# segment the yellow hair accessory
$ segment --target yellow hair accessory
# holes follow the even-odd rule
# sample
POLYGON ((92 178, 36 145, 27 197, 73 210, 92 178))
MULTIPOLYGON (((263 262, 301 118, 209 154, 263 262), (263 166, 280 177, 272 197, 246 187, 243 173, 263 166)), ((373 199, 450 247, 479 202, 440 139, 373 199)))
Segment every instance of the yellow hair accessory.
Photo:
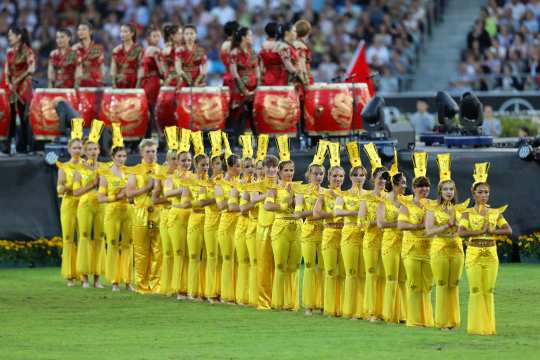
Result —
POLYGON ((289 138, 287 135, 281 135, 276 137, 276 142, 278 147, 279 155, 280 162, 290 161, 289 138))
POLYGON ((412 157, 414 170, 415 178, 415 179, 419 177, 426 176, 427 172, 427 164, 428 154, 425 152, 414 152, 412 157))
POLYGON ((112 143, 111 150, 118 147, 124 147, 124 143, 122 134, 121 130, 121 126, 119 122, 115 122, 111 124, 112 128, 112 143))
POLYGON ((436 159, 439 170, 439 183, 443 182, 444 181, 451 180, 451 156, 448 152, 443 154, 437 154, 437 158, 436 159))
POLYGON ((376 169, 382 167, 382 162, 379 156, 376 146, 372 143, 369 143, 364 145, 364 149, 369 159, 371 167, 371 171, 373 175, 376 169))
POLYGON ((222 149, 222 142, 221 130, 213 130, 215 131, 210 131, 208 135, 210 140, 211 148, 211 158, 219 157, 221 155, 222 149))
POLYGON ((328 141, 323 140, 319 140, 317 146, 317 148, 312 161, 311 165, 317 165, 322 166, 324 163, 326 154, 328 147, 328 141))
POLYGON ((204 145, 202 131, 198 130, 200 131, 192 132, 191 133, 191 140, 193 145, 194 153, 195 156, 199 155, 204 154, 204 145))
POLYGON ((358 144, 355 140, 346 144, 346 148, 348 153, 350 163, 353 168, 362 166, 362 163, 359 149, 358 144))
POLYGON ((269 135, 267 134, 261 134, 258 136, 257 147, 256 161, 261 161, 265 159, 266 158, 269 140, 269 135))
POLYGON ((473 175, 474 181, 473 186, 480 183, 486 183, 488 178, 488 172, 490 167, 490 163, 488 162, 484 162, 482 163, 476 163, 475 166, 473 175))
POLYGON ((90 142, 95 143, 95 144, 99 143, 99 140, 104 127, 104 122, 96 119, 94 119, 91 124, 91 128, 88 137, 87 141, 90 142))
POLYGON ((330 156, 330 166, 333 167, 339 167, 340 165, 340 147, 341 149, 340 143, 336 142, 329 142, 328 145, 327 144, 330 156))
POLYGON ((233 153, 232 151, 229 143, 227 134, 224 132, 222 132, 222 140, 223 144, 224 152, 225 159, 228 159, 233 153))
POLYGON ((392 165, 389 171, 389 173, 391 176, 392 177, 399 173, 398 159, 398 155, 397 150, 394 146, 394 160, 392 165))
POLYGON ((74 118, 73 120, 72 118, 71 136, 71 140, 82 140, 83 136, 83 128, 84 120, 81 118, 74 118))
POLYGON ((239 136, 239 141, 242 146, 242 159, 253 158, 254 153, 253 150, 253 139, 251 134, 244 134, 239 136))
POLYGON ((164 133, 166 140, 168 150, 178 150, 179 146, 178 137, 178 128, 175 126, 169 126, 164 128, 164 133))
POLYGON ((178 151, 181 152, 189 152, 191 143, 191 130, 189 129, 182 128, 181 131, 180 144, 179 142, 178 151))

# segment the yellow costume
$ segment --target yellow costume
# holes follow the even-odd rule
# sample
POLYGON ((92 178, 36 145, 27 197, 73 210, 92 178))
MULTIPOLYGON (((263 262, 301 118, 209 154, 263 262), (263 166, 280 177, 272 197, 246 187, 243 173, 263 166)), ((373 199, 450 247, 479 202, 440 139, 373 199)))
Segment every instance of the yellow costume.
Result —
POLYGON ((248 282, 249 286, 248 293, 248 302, 250 306, 256 307, 258 303, 257 269, 257 227, 259 207, 260 204, 256 204, 253 208, 249 210, 249 220, 246 232, 246 243, 249 259, 249 278, 248 282))

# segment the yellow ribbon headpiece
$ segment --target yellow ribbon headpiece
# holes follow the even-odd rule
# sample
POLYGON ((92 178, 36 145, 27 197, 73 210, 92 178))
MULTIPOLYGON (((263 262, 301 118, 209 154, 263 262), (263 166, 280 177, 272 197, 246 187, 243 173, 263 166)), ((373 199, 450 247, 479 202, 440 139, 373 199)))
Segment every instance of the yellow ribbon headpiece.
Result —
POLYGON ((178 150, 179 148, 178 135, 178 128, 175 126, 168 126, 170 127, 165 127, 164 132, 164 133, 166 140, 168 150, 178 150))
POLYGON ((233 153, 232 151, 229 143, 227 134, 224 132, 222 132, 222 140, 223 144, 224 152, 225 159, 228 159, 233 153))
POLYGON ((317 165, 322 166, 324 163, 328 146, 328 141, 323 140, 319 140, 317 146, 317 148, 312 161, 311 165, 317 165))
POLYGON ((239 141, 242 146, 242 159, 254 158, 253 157, 254 153, 253 148, 253 139, 251 134, 244 134, 239 136, 239 141))
POLYGON ((278 148, 279 154, 279 158, 280 162, 289 161, 290 159, 289 141, 289 137, 286 135, 281 135, 276 137, 276 140, 278 148))
POLYGON ((399 173, 398 160, 398 155, 397 150, 394 146, 394 160, 389 172, 391 177, 392 177, 399 173))
POLYGON ((346 148, 348 153, 350 163, 353 168, 357 167, 362 166, 362 163, 359 149, 358 144, 355 140, 346 144, 346 148))
POLYGON ((94 119, 91 124, 91 128, 88 137, 87 141, 90 142, 97 144, 98 143, 104 127, 104 122, 96 119, 94 119))
POLYGON ((371 173, 373 174, 377 168, 383 167, 382 166, 382 162, 379 156, 376 146, 372 143, 369 143, 364 145, 364 149, 369 159, 371 167, 371 173))
POLYGON ((474 181, 473 186, 479 183, 486 183, 488 178, 488 173, 490 165, 490 163, 488 162, 485 162, 481 163, 476 163, 473 175, 474 181))
POLYGON ((437 158, 436 159, 439 170, 439 183, 443 182, 444 181, 451 180, 451 156, 448 152, 443 154, 437 154, 437 158))
POLYGON ((124 143, 122 134, 121 130, 121 126, 119 122, 115 122, 111 124, 112 128, 112 143, 111 150, 118 147, 124 147, 124 143))
POLYGON ((330 166, 333 167, 339 167, 340 165, 340 143, 336 142, 329 142, 328 145, 327 144, 330 156, 330 166))
POLYGON ((222 151, 222 141, 221 130, 213 130, 215 131, 210 131, 208 135, 210 140, 211 148, 211 158, 214 158, 220 156, 222 151))
POLYGON ((73 120, 72 118, 71 136, 71 140, 82 140, 83 136, 83 130, 84 120, 81 118, 74 118, 73 120))
POLYGON ((428 154, 425 152, 414 152, 412 157, 414 170, 415 178, 415 179, 422 176, 426 176, 427 172, 427 164, 428 154))
POLYGON ((256 160, 258 161, 262 161, 266 158, 269 140, 269 135, 267 134, 260 134, 258 137, 257 143, 257 147, 256 160))
POLYGON ((202 154, 204 154, 204 145, 202 131, 201 132, 200 130, 195 132, 191 132, 191 139, 193 146, 195 156, 202 154))
POLYGON ((179 142, 178 151, 181 152, 189 152, 191 143, 191 130, 189 129, 182 128, 181 131, 180 144, 179 142))

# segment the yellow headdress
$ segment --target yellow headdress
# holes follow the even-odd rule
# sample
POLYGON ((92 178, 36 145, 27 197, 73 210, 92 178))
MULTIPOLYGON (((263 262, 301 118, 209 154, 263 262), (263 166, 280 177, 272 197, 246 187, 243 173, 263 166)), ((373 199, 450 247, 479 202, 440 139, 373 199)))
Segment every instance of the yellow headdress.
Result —
POLYGON ((412 157, 414 170, 415 179, 422 176, 426 176, 427 172, 427 164, 428 154, 425 152, 414 152, 412 157))
POLYGON ((191 133, 191 140, 193 145, 194 155, 196 156, 202 154, 204 154, 204 145, 202 131, 198 130, 200 131, 192 132, 191 133))
POLYGON ((443 182, 444 181, 451 180, 451 156, 448 152, 443 154, 437 154, 437 158, 436 159, 439 170, 439 183, 443 182))
POLYGON ((394 146, 394 160, 392 165, 389 171, 390 176, 392 177, 399 173, 398 160, 398 155, 397 150, 394 146))
POLYGON ((71 140, 82 140, 83 136, 83 128, 84 120, 81 118, 74 118, 73 120, 72 118, 71 136, 71 140))
POLYGON ((364 145, 364 149, 369 159, 371 167, 371 173, 373 174, 377 168, 383 167, 382 162, 379 156, 376 146, 372 143, 369 143, 364 145))
POLYGON ((358 144, 355 140, 346 144, 346 148, 348 153, 350 163, 352 168, 358 167, 362 166, 362 163, 359 149, 358 144))
POLYGON ((260 134, 258 137, 257 146, 256 161, 261 161, 265 159, 266 158, 269 140, 269 135, 267 134, 260 134))
POLYGON ((319 140, 317 146, 317 148, 312 161, 311 165, 317 165, 322 166, 324 163, 327 150, 328 146, 328 141, 323 140, 319 140))
POLYGON ((174 150, 178 150, 179 148, 178 135, 178 128, 175 126, 168 126, 170 127, 165 127, 164 132, 165 137, 166 139, 167 147, 169 151, 174 150))
POLYGON ((121 127, 120 123, 116 122, 113 122, 111 126, 112 126, 112 143, 111 150, 118 147, 124 147, 123 136, 122 137, 121 127))
POLYGON ((222 132, 222 137, 224 152, 225 159, 228 159, 233 153, 232 151, 229 143, 227 134, 224 132, 222 132))
POLYGON ((484 162, 482 163, 476 163, 475 166, 473 175, 474 181, 473 186, 480 183, 486 183, 488 178, 488 173, 490 165, 490 163, 488 162, 484 162))
POLYGON ((253 150, 253 139, 251 134, 244 134, 239 136, 239 141, 242 146, 242 159, 253 158, 254 153, 253 150))
POLYGON ((182 128, 181 131, 180 144, 179 142, 178 151, 181 152, 189 152, 191 143, 191 130, 189 129, 182 128))
POLYGON ((91 124, 91 128, 88 137, 87 141, 90 142, 95 143, 95 144, 99 143, 99 140, 104 127, 104 122, 96 119, 94 119, 91 124))
POLYGON ((340 143, 336 142, 329 142, 328 145, 327 144, 330 156, 330 166, 333 167, 339 167, 340 165, 340 143))
POLYGON ((279 154, 279 158, 280 162, 290 161, 289 139, 290 138, 286 135, 281 135, 276 137, 276 141, 278 148, 279 154))
POLYGON ((216 130, 214 131, 210 131, 208 135, 210 140, 211 148, 211 158, 214 158, 220 156, 222 151, 222 142, 221 130, 216 130))

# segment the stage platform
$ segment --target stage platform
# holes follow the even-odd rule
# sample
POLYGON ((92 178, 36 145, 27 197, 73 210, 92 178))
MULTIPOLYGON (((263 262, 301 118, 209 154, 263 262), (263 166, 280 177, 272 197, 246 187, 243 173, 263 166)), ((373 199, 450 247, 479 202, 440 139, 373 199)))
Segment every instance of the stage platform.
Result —
MULTIPOLYGON (((428 175, 432 181, 431 198, 436 197, 436 185, 438 181, 438 171, 435 161, 435 153, 451 152, 453 159, 453 177, 457 184, 460 202, 469 197, 474 163, 485 161, 491 162, 489 181, 492 187, 490 204, 494 207, 509 205, 505 215, 513 228, 515 236, 540 230, 540 222, 537 215, 540 209, 540 193, 537 182, 540 178, 540 164, 533 161, 528 162, 520 160, 517 156, 517 149, 509 148, 449 149, 445 147, 426 147, 418 146, 416 150, 426 150, 429 154, 428 175)), ((0 155, 0 200, 3 210, 3 215, 0 219, 0 239, 30 239, 60 235, 59 208, 59 200, 56 195, 56 183, 57 169, 44 161, 43 154, 33 156, 17 155, 10 157, 0 155)), ((292 151, 292 157, 296 164, 295 178, 302 181, 305 171, 312 159, 313 151, 292 151)), ((406 174, 409 184, 413 176, 410 152, 399 152, 400 169, 406 174)), ((342 164, 348 171, 349 165, 346 152, 342 150, 342 164)), ((128 164, 136 164, 139 160, 138 156, 129 155, 128 164)), ((362 159, 369 169, 369 163, 363 152, 362 159)), ((391 158, 383 161, 390 167, 391 158)), ((163 161, 164 153, 158 157, 163 161)))

